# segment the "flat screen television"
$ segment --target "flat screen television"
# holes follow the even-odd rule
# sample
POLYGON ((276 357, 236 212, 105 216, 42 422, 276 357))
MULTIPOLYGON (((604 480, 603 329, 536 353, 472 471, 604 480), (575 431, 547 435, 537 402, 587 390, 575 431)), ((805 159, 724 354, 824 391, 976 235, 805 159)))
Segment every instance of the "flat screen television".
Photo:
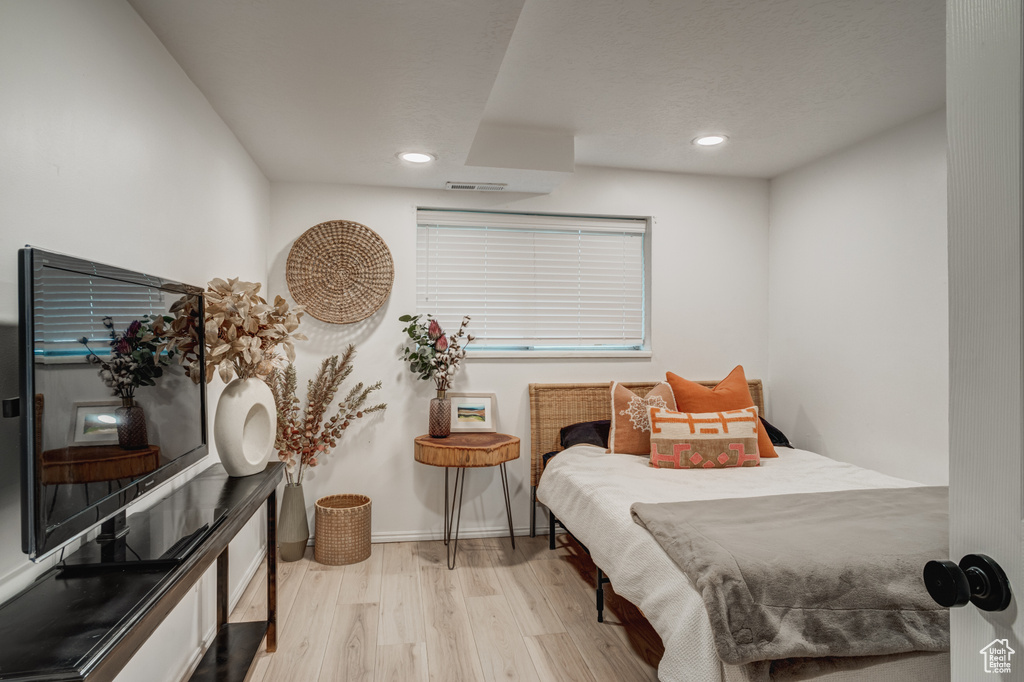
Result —
POLYGON ((201 289, 182 283, 29 247, 19 251, 19 308, 21 367, 19 406, 21 423, 23 551, 38 562, 102 523, 105 532, 124 533, 124 508, 208 454, 201 289), (188 360, 194 364, 198 382, 192 380, 179 360, 182 353, 166 343, 172 331, 172 307, 184 297, 191 297, 177 328, 193 331, 199 340, 188 360), (141 376, 140 386, 129 386, 141 376))

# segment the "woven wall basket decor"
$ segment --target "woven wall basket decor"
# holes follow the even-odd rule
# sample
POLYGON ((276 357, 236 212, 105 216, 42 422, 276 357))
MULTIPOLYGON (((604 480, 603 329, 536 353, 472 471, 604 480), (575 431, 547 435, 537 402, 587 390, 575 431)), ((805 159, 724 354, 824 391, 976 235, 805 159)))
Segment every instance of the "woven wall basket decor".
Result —
POLYGON ((337 220, 321 223, 307 230, 294 243, 287 258, 286 278, 290 293, 296 302, 304 307, 307 313, 324 322, 339 324, 354 323, 369 317, 381 307, 389 296, 394 281, 394 267, 390 251, 379 235, 366 226, 356 222, 337 220))

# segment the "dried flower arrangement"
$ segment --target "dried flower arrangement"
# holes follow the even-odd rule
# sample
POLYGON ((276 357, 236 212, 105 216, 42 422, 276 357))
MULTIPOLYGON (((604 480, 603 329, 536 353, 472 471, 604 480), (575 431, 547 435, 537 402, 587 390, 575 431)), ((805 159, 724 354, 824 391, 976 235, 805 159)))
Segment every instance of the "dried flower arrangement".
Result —
POLYGON ((476 337, 465 332, 470 320, 470 316, 464 316, 458 331, 452 335, 448 335, 431 315, 427 315, 427 323, 420 323, 421 315, 402 315, 399 320, 410 324, 403 329, 415 346, 403 348, 403 359, 409 363, 411 371, 423 380, 433 379, 437 391, 445 391, 450 389, 452 381, 466 355, 465 347, 476 337))
POLYGON ((273 370, 268 379, 277 407, 277 436, 274 447, 279 451, 279 459, 286 463, 286 475, 288 484, 301 484, 306 467, 314 467, 335 448, 353 420, 361 418, 368 414, 387 409, 384 403, 364 407, 369 396, 381 388, 381 381, 369 386, 358 382, 337 405, 337 410, 331 417, 326 418, 339 388, 352 371, 352 361, 356 348, 350 344, 340 359, 336 355, 324 359, 315 377, 308 382, 306 403, 304 407, 296 394, 297 388, 296 370, 293 364, 273 370))
POLYGON ((186 375, 190 377, 195 383, 199 383, 201 375, 200 344, 200 333, 203 323, 200 315, 202 299, 202 293, 190 293, 177 300, 171 307, 169 311, 172 317, 167 342, 168 347, 177 351, 179 364, 184 367, 186 375))
MULTIPOLYGON (((210 281, 205 296, 206 380, 210 382, 216 368, 225 384, 236 375, 241 379, 254 378, 266 379, 280 362, 277 347, 282 347, 289 362, 295 359, 293 341, 307 338, 296 331, 303 312, 301 306, 291 308, 282 296, 277 296, 272 306, 258 294, 262 284, 242 281, 237 278, 226 280, 217 278, 210 281)), ((181 353, 180 360, 193 380, 198 382, 201 375, 198 350, 198 332, 193 321, 198 317, 199 302, 196 296, 185 296, 173 305, 170 311, 175 315, 173 344, 181 353)))
POLYGON ((115 332, 112 317, 103 317, 102 322, 110 336, 110 359, 105 360, 97 355, 89 345, 88 337, 82 337, 77 340, 86 347, 89 362, 100 367, 99 376, 115 395, 123 399, 132 399, 136 388, 140 386, 155 386, 155 380, 163 375, 163 367, 169 365, 175 353, 171 348, 162 353, 168 332, 164 325, 173 319, 169 317, 153 316, 131 322, 123 333, 115 332))

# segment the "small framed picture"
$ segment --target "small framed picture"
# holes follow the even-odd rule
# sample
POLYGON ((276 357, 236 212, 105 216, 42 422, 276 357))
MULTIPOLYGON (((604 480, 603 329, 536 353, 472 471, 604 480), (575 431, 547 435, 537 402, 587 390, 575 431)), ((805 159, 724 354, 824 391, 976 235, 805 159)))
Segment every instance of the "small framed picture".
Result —
POLYGON ((96 445, 113 444, 118 442, 117 425, 115 409, 121 406, 121 400, 108 400, 106 401, 79 401, 74 403, 72 425, 68 444, 83 445, 96 445))
POLYGON ((451 401, 451 432, 496 432, 496 397, 494 393, 463 393, 449 392, 448 395, 451 401))

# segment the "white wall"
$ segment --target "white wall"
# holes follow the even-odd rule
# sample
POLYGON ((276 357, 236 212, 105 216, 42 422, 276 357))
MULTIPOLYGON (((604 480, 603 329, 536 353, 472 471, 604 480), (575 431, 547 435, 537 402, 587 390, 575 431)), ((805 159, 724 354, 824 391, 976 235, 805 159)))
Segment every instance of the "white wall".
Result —
POLYGON ((771 418, 797 446, 893 475, 935 485, 948 482, 948 345, 945 114, 940 110, 771 181, 769 260, 769 337, 771 418))
MULTIPOLYGON (((0 357, 0 393, 5 397, 17 395, 17 249, 27 243, 85 258, 202 285, 213 276, 239 275, 262 282, 265 275, 269 183, 210 105, 127 3, 120 0, 6 0, 0 4, 0 240, 0 357)), ((18 438, 16 422, 0 419, 0 514, 0 602, 20 589, 45 567, 31 564, 21 552, 18 438)), ((210 601, 208 580, 176 614, 147 647, 148 664, 128 671, 119 679, 176 680, 212 624, 212 610, 197 606, 210 601), (174 628, 176 620, 198 618, 195 633, 174 628)), ((240 541, 244 551, 232 549, 233 569, 240 574, 259 555, 260 527, 255 520, 240 541)), ((209 398, 214 405, 220 387, 216 382, 209 398)))
MULTIPOLYGON (((578 167, 575 175, 550 195, 503 195, 353 186, 273 183, 271 190, 271 229, 268 247, 270 292, 286 293, 285 262, 293 241, 305 230, 326 220, 343 219, 364 223, 379 234, 392 250, 396 274, 391 296, 383 308, 363 323, 330 326, 306 315, 301 325, 311 341, 297 344, 300 388, 325 356, 340 352, 350 340, 358 350, 353 380, 384 381, 381 397, 389 406, 386 414, 358 422, 326 464, 314 470, 304 485, 310 517, 317 496, 358 491, 372 497, 374 540, 441 537, 443 470, 414 463, 412 439, 427 430, 427 411, 434 384, 417 380, 399 358, 402 339, 400 315, 415 312, 415 208, 420 206, 550 212, 653 216, 652 358, 567 360, 469 359, 452 390, 497 393, 499 430, 522 437, 521 458, 509 465, 513 518, 518 533, 528 529, 530 486, 528 383, 663 379, 667 369, 695 379, 720 379, 737 364, 744 364, 750 377, 764 377, 767 371, 767 181, 578 167)), ((468 472, 461 529, 464 536, 508 533, 498 470, 482 469, 468 472)))

